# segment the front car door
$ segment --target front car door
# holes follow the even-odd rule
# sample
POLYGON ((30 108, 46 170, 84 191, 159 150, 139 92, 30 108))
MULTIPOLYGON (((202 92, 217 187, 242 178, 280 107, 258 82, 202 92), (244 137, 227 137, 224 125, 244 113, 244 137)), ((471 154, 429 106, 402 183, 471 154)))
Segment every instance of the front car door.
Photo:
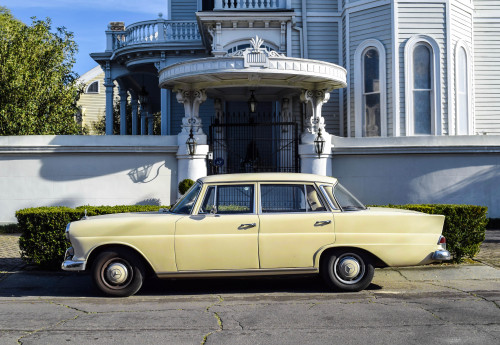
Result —
POLYGON ((254 269, 259 268, 258 251, 258 242, 259 220, 256 211, 256 185, 252 183, 244 183, 240 184, 216 184, 204 186, 201 197, 201 202, 191 215, 183 218, 176 222, 175 243, 176 262, 178 271, 223 270, 254 269))
POLYGON ((314 184, 292 183, 260 183, 260 225, 259 246, 260 268, 302 268, 313 267, 315 253, 322 247, 335 241, 333 215, 321 197, 319 192, 314 184))

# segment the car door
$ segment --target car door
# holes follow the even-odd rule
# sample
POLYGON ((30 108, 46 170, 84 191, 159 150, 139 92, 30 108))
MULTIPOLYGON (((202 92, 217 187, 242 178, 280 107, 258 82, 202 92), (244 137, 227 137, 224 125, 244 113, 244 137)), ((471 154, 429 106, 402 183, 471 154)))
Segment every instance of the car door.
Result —
POLYGON ((216 184, 206 186, 198 210, 194 209, 195 214, 183 218, 176 222, 175 243, 176 263, 178 271, 259 269, 258 250, 258 240, 259 220, 256 211, 255 184, 246 183, 244 184, 216 184))
POLYGON ((326 206, 314 184, 288 183, 260 183, 260 222, 259 249, 260 267, 264 269, 275 268, 300 268, 313 267, 315 253, 322 247, 335 241, 333 215, 326 206))

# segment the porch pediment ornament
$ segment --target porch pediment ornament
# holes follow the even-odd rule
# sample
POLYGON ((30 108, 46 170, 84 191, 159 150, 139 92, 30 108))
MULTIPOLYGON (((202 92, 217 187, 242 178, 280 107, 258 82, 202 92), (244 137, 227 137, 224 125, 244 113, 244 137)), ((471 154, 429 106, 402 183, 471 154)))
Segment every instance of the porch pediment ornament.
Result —
POLYGON ((264 43, 264 40, 258 36, 250 40, 251 47, 226 54, 226 56, 231 57, 244 57, 244 67, 247 68, 255 67, 268 68, 269 66, 269 57, 285 57, 285 54, 280 54, 275 51, 270 51, 265 48, 261 48, 264 43))

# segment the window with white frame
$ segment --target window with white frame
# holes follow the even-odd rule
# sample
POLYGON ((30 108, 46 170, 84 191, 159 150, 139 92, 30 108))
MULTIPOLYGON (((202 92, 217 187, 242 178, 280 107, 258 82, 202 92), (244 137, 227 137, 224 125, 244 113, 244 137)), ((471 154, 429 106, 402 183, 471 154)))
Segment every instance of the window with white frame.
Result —
POLYGON ((98 81, 94 81, 88 86, 85 93, 99 93, 99 83, 98 81))
POLYGON ((472 133, 471 109, 471 73, 469 65, 469 59, 468 48, 464 41, 459 41, 456 46, 455 53, 455 100, 456 128, 456 135, 467 135, 472 133))
POLYGON ((381 42, 377 40, 372 39, 364 41, 356 50, 355 55, 356 67, 355 72, 355 137, 371 137, 386 136, 387 130, 386 107, 386 92, 385 87, 386 83, 385 50, 381 42))
POLYGON ((433 134, 437 135, 441 135, 441 119, 439 63, 439 46, 433 38, 425 35, 417 35, 408 40, 405 47, 405 84, 406 90, 405 94, 406 112, 406 135, 429 135, 433 134))

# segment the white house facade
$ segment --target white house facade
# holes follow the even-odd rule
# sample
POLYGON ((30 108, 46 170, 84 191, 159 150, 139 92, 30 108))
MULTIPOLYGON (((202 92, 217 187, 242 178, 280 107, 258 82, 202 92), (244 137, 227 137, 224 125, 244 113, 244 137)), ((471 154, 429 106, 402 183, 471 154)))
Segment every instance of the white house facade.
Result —
MULTIPOLYGON (((169 157, 161 169, 169 169, 169 198, 162 197, 161 204, 174 202, 176 183, 185 178, 196 178, 209 174, 260 171, 301 171, 336 176, 366 203, 469 203, 489 206, 490 217, 500 218, 500 196, 492 188, 500 183, 500 44, 495 38, 500 36, 500 1, 474 0, 172 0, 164 2, 167 16, 128 25, 118 22, 111 23, 106 32, 106 51, 90 54, 104 72, 104 90, 106 97, 106 132, 111 138, 113 97, 120 97, 122 126, 116 139, 93 139, 102 150, 89 151, 62 138, 86 155, 105 154, 105 145, 133 150, 125 143, 128 138, 138 145, 136 150, 152 153, 164 152, 169 157), (145 150, 137 137, 152 134, 152 113, 161 113, 161 136, 145 140, 149 145, 145 150), (125 126, 127 98, 132 106, 132 126, 125 126), (190 150, 187 144, 191 139, 196 142, 196 150, 190 150)), ((118 196, 108 198, 108 203, 119 203, 118 196)))

